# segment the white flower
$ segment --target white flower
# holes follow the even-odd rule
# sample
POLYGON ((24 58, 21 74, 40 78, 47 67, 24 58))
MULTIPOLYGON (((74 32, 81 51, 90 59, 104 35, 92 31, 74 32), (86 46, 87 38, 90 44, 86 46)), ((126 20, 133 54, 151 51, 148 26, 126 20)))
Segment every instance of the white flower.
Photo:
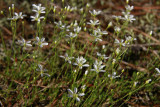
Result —
POLYGON ((27 15, 22 15, 22 12, 19 13, 19 14, 15 12, 15 17, 17 17, 17 19, 22 19, 27 15))
POLYGON ((118 47, 116 50, 116 54, 119 54, 120 53, 120 49, 118 47))
POLYGON ((80 96, 84 96, 86 94, 84 93, 79 93, 78 95, 77 91, 78 93, 78 90, 75 86, 74 91, 74 93, 71 89, 67 89, 69 94, 67 95, 70 97, 74 98, 78 101, 80 101, 79 95, 80 96))
POLYGON ((120 30, 120 27, 115 26, 117 27, 114 28, 115 32, 120 32, 121 28, 120 30))
POLYGON ((111 16, 117 20, 122 19, 123 19, 122 16, 118 16, 113 15, 111 16))
POLYGON ((93 31, 95 32, 99 35, 107 35, 109 33, 106 31, 101 31, 101 29, 97 28, 99 29, 93 31))
POLYGON ((137 39, 130 36, 126 37, 128 36, 125 36, 126 40, 125 42, 129 42, 127 43, 134 41, 132 40, 137 40, 137 39))
POLYGON ((90 12, 92 16, 96 16, 100 14, 102 12, 100 11, 92 10, 94 11, 88 11, 90 12))
POLYGON ((18 42, 21 46, 26 47, 31 47, 32 45, 31 46, 31 41, 26 41, 23 37, 22 40, 18 40, 18 42))
POLYGON ((19 14, 15 12, 14 14, 16 15, 12 17, 14 18, 7 18, 10 20, 14 20, 15 21, 19 19, 23 19, 26 15, 22 15, 22 12, 19 13, 19 14))
POLYGON ((89 65, 88 64, 84 64, 86 61, 86 59, 81 56, 80 58, 79 55, 77 59, 76 57, 76 63, 73 63, 73 65, 75 65, 79 66, 80 69, 82 69, 82 67, 89 67, 89 65))
POLYGON ((43 72, 47 71, 47 69, 43 69, 43 66, 40 64, 38 64, 38 68, 35 70, 40 71, 41 77, 43 77, 45 75, 49 77, 50 77, 50 75, 46 73, 43 72))
POLYGON ((93 21, 94 20, 89 20, 91 21, 86 23, 89 24, 93 26, 101 24, 99 22, 99 20, 93 21))
POLYGON ((104 59, 108 59, 110 58, 105 56, 107 55, 103 54, 103 56, 101 53, 97 52, 97 56, 99 56, 102 60, 104 59))
POLYGON ((66 37, 70 37, 71 39, 76 37, 78 35, 76 34, 75 34, 71 32, 70 33, 69 35, 66 35, 66 37))
POLYGON ((66 26, 66 25, 61 23, 63 22, 61 21, 57 22, 54 22, 59 28, 63 30, 66 29, 66 31, 69 31, 70 26, 66 26))
POLYGON ((38 37, 36 37, 36 41, 37 39, 36 44, 42 48, 44 46, 49 44, 43 41, 45 41, 45 38, 41 38, 41 39, 38 37))
POLYGON ((125 5, 126 10, 128 11, 132 11, 134 8, 134 6, 127 5, 126 7, 125 5))
POLYGON ((84 85, 80 87, 82 88, 80 89, 85 90, 86 86, 87 85, 84 85))
POLYGON ((125 43, 123 39, 120 41, 117 39, 115 39, 115 43, 120 45, 125 46, 125 43))
POLYGON ((129 22, 132 22, 137 19, 134 18, 134 15, 124 15, 124 18, 123 19, 129 22))
POLYGON ((32 4, 33 8, 33 10, 31 11, 38 13, 36 14, 40 15, 40 13, 45 13, 44 9, 45 11, 46 8, 45 7, 41 7, 41 4, 35 5, 37 4, 32 4))
POLYGON ((32 17, 31 21, 36 21, 40 22, 41 19, 44 19, 44 16, 41 16, 40 18, 39 14, 34 15, 36 16, 30 16, 31 19, 32 17))
POLYGON ((79 33, 81 31, 81 27, 78 26, 74 28, 74 32, 77 33, 79 33))
POLYGON ((108 77, 113 79, 116 78, 120 77, 120 75, 116 76, 116 72, 112 72, 114 73, 110 75, 109 73, 108 77))
POLYGON ((60 57, 65 59, 65 61, 69 62, 71 65, 71 59, 75 58, 73 57, 69 57, 67 53, 65 53, 65 56, 60 56, 60 57))
POLYGON ((107 72, 104 70, 102 70, 105 66, 106 65, 102 65, 102 61, 99 61, 98 63, 97 59, 94 64, 94 69, 91 69, 91 71, 96 71, 96 73, 103 72, 107 72))
POLYGON ((99 34, 98 35, 97 30, 96 32, 95 29, 93 34, 90 34, 94 37, 95 41, 102 41, 101 37, 103 36, 99 34))

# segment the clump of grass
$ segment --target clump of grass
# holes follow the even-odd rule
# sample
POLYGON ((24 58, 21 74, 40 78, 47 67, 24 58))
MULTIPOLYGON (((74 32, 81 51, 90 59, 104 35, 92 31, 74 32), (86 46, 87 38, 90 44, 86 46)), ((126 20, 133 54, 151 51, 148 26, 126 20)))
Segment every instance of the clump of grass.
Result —
MULTIPOLYGON (((158 66, 151 67, 156 69, 157 73, 149 74, 149 70, 129 64, 123 60, 130 51, 132 52, 129 47, 138 41, 133 31, 127 29, 137 20, 131 13, 135 6, 130 6, 128 0, 126 2, 125 10, 122 12, 122 16, 117 16, 113 15, 110 22, 106 23, 106 28, 102 27, 103 20, 98 19, 98 16, 104 13, 100 10, 95 10, 90 8, 88 4, 80 9, 77 7, 65 6, 65 1, 62 0, 62 7, 54 5, 49 5, 45 8, 43 4, 32 4, 32 15, 22 14, 22 12, 16 13, 16 8, 12 3, 12 7, 9 7, 9 16, 6 17, 10 23, 10 28, 12 31, 12 37, 9 43, 5 41, 1 31, 1 41, 2 57, 0 63, 2 67, 0 78, 0 86, 2 87, 0 95, 1 100, 0 104, 3 106, 78 106, 121 106, 130 105, 130 103, 139 103, 139 100, 134 99, 134 97, 145 95, 148 101, 153 99, 157 103, 151 87, 158 83, 159 79, 158 75, 159 71, 158 66), (30 17, 32 28, 35 32, 33 38, 28 39, 28 36, 24 33, 25 25, 25 17, 30 17), (123 64, 135 68, 130 71, 132 73, 130 76, 127 67, 123 67, 123 64), (51 26, 51 35, 48 35, 44 28, 51 26), (22 30, 21 33, 17 32, 17 26, 22 26, 22 30), (109 32, 111 28, 114 32, 109 32), (105 41, 110 40, 110 43, 105 41)), ((146 103, 142 100, 142 104, 146 103)), ((51 3, 54 4, 53 0, 51 3)), ((85 2, 82 3, 84 6, 85 2)))

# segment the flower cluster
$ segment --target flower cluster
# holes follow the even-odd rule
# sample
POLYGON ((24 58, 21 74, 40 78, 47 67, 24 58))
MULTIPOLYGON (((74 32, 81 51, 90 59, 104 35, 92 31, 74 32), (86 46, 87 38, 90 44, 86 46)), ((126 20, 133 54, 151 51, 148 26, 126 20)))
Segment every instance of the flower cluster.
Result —
POLYGON ((41 4, 35 5, 37 4, 32 4, 33 8, 32 11, 36 13, 35 16, 33 16, 29 17, 33 19, 30 21, 36 21, 40 22, 41 19, 44 19, 44 16, 40 16, 41 13, 45 13, 45 9, 47 8, 43 7, 42 6, 41 4))
POLYGON ((126 40, 124 41, 122 38, 121 41, 117 39, 115 39, 115 43, 120 45, 121 46, 126 46, 126 44, 129 45, 131 41, 132 42, 134 40, 135 40, 137 39, 130 36, 126 37, 128 36, 125 36, 126 40))
MULTIPOLYGON (((23 37, 22 40, 18 40, 18 45, 19 43, 22 47, 23 46, 24 49, 27 49, 27 47, 32 47, 31 41, 26 41, 23 37)), ((43 41, 45 41, 45 38, 43 36, 41 39, 38 37, 36 37, 36 41, 35 42, 38 46, 42 48, 43 46, 48 45, 48 43, 43 41)))
POLYGON ((137 20, 133 17, 135 16, 130 14, 131 12, 134 8, 134 6, 127 5, 126 7, 125 5, 126 11, 122 12, 123 16, 124 17, 120 16, 117 16, 113 15, 113 19, 114 18, 117 20, 121 19, 126 21, 129 22, 134 22, 132 21, 137 20))

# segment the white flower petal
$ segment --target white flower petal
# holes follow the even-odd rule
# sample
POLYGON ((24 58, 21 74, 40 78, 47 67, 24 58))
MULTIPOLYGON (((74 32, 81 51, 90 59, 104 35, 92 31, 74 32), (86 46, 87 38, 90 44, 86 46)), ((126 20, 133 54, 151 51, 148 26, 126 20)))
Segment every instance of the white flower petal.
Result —
POLYGON ((73 95, 73 91, 71 89, 67 89, 69 94, 73 95))
POLYGON ((77 96, 76 99, 79 103, 80 101, 80 100, 77 96))
POLYGON ((78 94, 78 96, 84 96, 85 94, 86 93, 82 93, 78 94))
POLYGON ((74 91, 75 94, 76 92, 77 94, 78 90, 75 86, 74 91))

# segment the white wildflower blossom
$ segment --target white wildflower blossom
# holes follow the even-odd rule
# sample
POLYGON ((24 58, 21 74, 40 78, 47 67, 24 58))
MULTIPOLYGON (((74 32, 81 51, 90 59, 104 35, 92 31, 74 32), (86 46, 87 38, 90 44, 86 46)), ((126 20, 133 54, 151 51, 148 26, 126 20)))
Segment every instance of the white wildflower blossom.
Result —
POLYGON ((118 16, 113 15, 111 16, 117 20, 122 19, 123 19, 122 16, 118 16))
POLYGON ((43 69, 43 66, 40 64, 38 64, 38 69, 37 67, 36 71, 40 71, 41 77, 43 77, 45 75, 49 77, 50 77, 50 75, 46 73, 43 73, 47 71, 47 69, 43 69))
POLYGON ((98 33, 103 33, 95 30, 94 30, 93 34, 90 35, 93 36, 96 42, 97 41, 102 41, 102 38, 101 40, 102 36, 102 35, 98 33))
POLYGON ((120 27, 115 26, 117 27, 114 28, 115 32, 120 32, 121 28, 120 30, 120 27))
POLYGON ((80 87, 82 88, 80 89, 85 90, 86 89, 86 85, 84 85, 80 87))
POLYGON ((124 20, 125 20, 132 23, 135 19, 136 20, 134 17, 134 15, 124 15, 124 20))
POLYGON ((100 24, 99 21, 100 20, 92 21, 94 20, 89 20, 91 21, 86 23, 92 25, 90 26, 95 26, 100 24))
POLYGON ((40 16, 41 13, 45 13, 45 9, 47 8, 43 7, 42 6, 41 4, 35 5, 37 4, 32 4, 33 8, 32 11, 36 13, 35 16, 31 16, 30 15, 31 21, 35 21, 40 22, 41 19, 44 19, 44 16, 40 16))
POLYGON ((78 26, 74 28, 74 32, 77 33, 79 33, 81 31, 81 27, 78 26))
POLYGON ((18 40, 18 43, 25 48, 28 47, 32 47, 31 42, 32 41, 26 41, 23 37, 22 40, 18 40))
POLYGON ((66 26, 66 25, 61 23, 63 22, 61 21, 57 22, 54 22, 60 29, 65 30, 66 28, 66 31, 69 31, 70 26, 66 26))
POLYGON ((126 7, 125 5, 126 10, 128 11, 132 11, 134 8, 134 6, 127 5, 126 7))
POLYGON ((92 33, 91 36, 93 36, 95 41, 102 41, 101 36, 102 38, 102 35, 98 35, 95 31, 93 35, 92 33))
POLYGON ((111 73, 113 74, 108 74, 108 77, 114 79, 120 77, 120 75, 116 76, 116 72, 111 73))
POLYGON ((45 41, 45 38, 42 37, 41 39, 38 37, 36 37, 36 41, 37 39, 36 44, 42 48, 44 46, 49 44, 43 41, 45 41))
POLYGON ((93 31, 99 35, 107 35, 109 33, 106 31, 101 31, 101 29, 97 28, 99 29, 93 31))
POLYGON ((120 49, 118 47, 116 50, 116 51, 117 56, 120 52, 120 49))
POLYGON ((97 56, 98 56, 103 60, 104 58, 105 60, 110 58, 105 56, 107 55, 103 54, 103 56, 101 53, 97 52, 97 56))
POLYGON ((86 94, 84 93, 78 93, 78 89, 75 87, 74 89, 74 93, 71 89, 67 89, 69 94, 67 95, 70 97, 74 98, 78 101, 80 101, 79 95, 80 96, 84 96, 86 94))
POLYGON ((26 15, 23 15, 22 12, 18 13, 15 12, 14 15, 16 15, 12 17, 14 18, 8 18, 8 20, 14 20, 15 21, 19 19, 23 19, 26 15))
POLYGON ((70 32, 68 36, 67 34, 66 37, 68 37, 72 39, 78 36, 76 35, 78 34, 70 32))
POLYGON ((69 57, 67 53, 66 52, 64 56, 60 56, 60 57, 65 59, 65 61, 70 63, 71 65, 71 59, 75 58, 73 57, 69 57))
POLYGON ((115 39, 115 43, 120 45, 125 46, 125 43, 123 39, 120 41, 117 39, 115 39))
POLYGON ((43 7, 42 8, 42 4, 37 4, 39 5, 33 4, 32 3, 33 8, 32 11, 37 13, 39 16, 41 13, 45 13, 45 9, 47 8, 43 7))
POLYGON ((34 16, 30 16, 31 20, 31 21, 35 21, 40 22, 41 19, 44 19, 44 16, 40 16, 37 14, 34 16))
POLYGON ((92 16, 96 16, 100 14, 102 12, 100 11, 92 10, 94 11, 89 11, 92 16))
POLYGON ((96 60, 93 66, 94 66, 94 69, 91 69, 91 71, 95 71, 96 73, 103 72, 107 72, 105 70, 101 70, 106 66, 104 65, 102 65, 102 61, 99 61, 99 62, 96 60))
POLYGON ((77 59, 76 57, 76 63, 73 63, 73 65, 75 65, 79 66, 80 69, 82 69, 82 67, 89 67, 89 64, 84 64, 86 61, 86 59, 81 56, 80 58, 79 55, 77 59))
POLYGON ((13 17, 16 17, 18 19, 22 19, 26 16, 28 16, 24 14, 24 16, 21 11, 19 14, 15 12, 15 16, 13 17))
POLYGON ((134 41, 132 40, 137 40, 137 39, 130 36, 126 37, 128 36, 125 36, 126 40, 125 43, 130 44, 128 43, 134 41))

